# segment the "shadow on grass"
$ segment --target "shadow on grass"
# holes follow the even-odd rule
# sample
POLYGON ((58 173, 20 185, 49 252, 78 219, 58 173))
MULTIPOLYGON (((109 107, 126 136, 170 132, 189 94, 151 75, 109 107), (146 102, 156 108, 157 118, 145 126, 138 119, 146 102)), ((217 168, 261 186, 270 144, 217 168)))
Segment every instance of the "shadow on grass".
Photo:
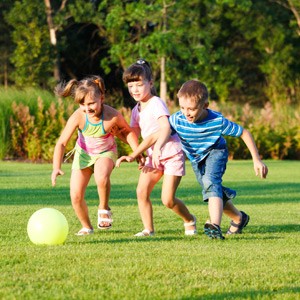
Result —
POLYGON ((281 225, 277 225, 253 226, 250 225, 249 228, 251 227, 251 233, 260 234, 280 233, 290 233, 297 232, 297 234, 300 230, 300 224, 279 224, 281 225))
POLYGON ((260 299, 265 296, 269 296, 268 299, 272 299, 272 296, 277 296, 277 297, 281 295, 284 297, 285 294, 294 294, 294 298, 289 298, 292 299, 298 299, 299 294, 300 290, 300 287, 285 287, 285 288, 270 290, 248 290, 239 292, 221 293, 217 293, 207 294, 199 296, 191 296, 180 298, 183 300, 193 300, 197 299, 214 300, 237 299, 260 299))
POLYGON ((147 243, 151 242, 152 243, 157 242, 176 241, 184 239, 180 237, 163 236, 159 237, 133 237, 131 232, 128 238, 121 238, 108 240, 106 239, 98 240, 92 239, 94 240, 83 240, 83 239, 77 242, 75 241, 68 241, 68 244, 76 244, 80 243, 89 244, 118 244, 127 243, 125 244, 132 243, 147 243))
MULTIPOLYGON (((236 189, 238 194, 236 200, 237 205, 243 203, 248 204, 262 204, 285 203, 300 202, 299 184, 295 183, 285 183, 259 184, 256 182, 251 182, 247 184, 228 184, 228 186, 236 189)), ((60 187, 40 189, 29 188, 9 189, 0 189, 0 205, 33 205, 37 204, 52 205, 70 205, 69 187, 60 187)), ((135 190, 136 186, 131 184, 114 184, 112 188, 110 199, 111 205, 120 206, 124 206, 136 203, 136 195, 135 190)), ((177 196, 183 200, 187 205, 192 204, 203 203, 202 199, 201 188, 197 183, 191 187, 186 188, 181 184, 178 189, 177 196)), ((98 195, 96 185, 92 185, 87 187, 86 198, 88 205, 98 205, 98 195)), ((156 186, 153 191, 151 197, 153 204, 161 203, 160 196, 161 190, 160 186, 156 186)))

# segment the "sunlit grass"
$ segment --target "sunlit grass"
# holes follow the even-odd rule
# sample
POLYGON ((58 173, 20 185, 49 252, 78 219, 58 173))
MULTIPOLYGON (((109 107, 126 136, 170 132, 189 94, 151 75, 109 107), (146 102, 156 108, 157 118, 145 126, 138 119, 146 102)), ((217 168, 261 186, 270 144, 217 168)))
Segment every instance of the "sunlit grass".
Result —
MULTIPOLYGON (((156 234, 153 238, 137 239, 133 235, 142 228, 135 197, 135 188, 138 178, 138 172, 135 164, 124 164, 113 172, 112 181, 112 191, 110 205, 114 214, 113 228, 109 231, 97 231, 93 236, 78 237, 73 234, 80 229, 80 225, 71 207, 69 197, 69 187, 70 165, 64 165, 65 176, 58 178, 57 187, 53 189, 50 182, 51 165, 8 162, 0 162, 0 194, 1 216, 0 241, 1 249, 1 263, 0 299, 300 299, 300 261, 299 257, 300 235, 300 212, 299 208, 300 192, 300 163, 295 161, 267 161, 270 171, 268 180, 261 180, 254 175, 251 161, 230 161, 224 179, 224 185, 235 188, 239 194, 234 204, 251 216, 250 222, 242 235, 227 238, 223 241, 210 241, 202 232, 203 224, 208 216, 207 205, 202 202, 200 188, 187 162, 187 175, 183 178, 177 194, 188 206, 191 212, 197 216, 199 235, 195 237, 184 237, 182 221, 160 203, 160 183, 153 193, 154 215, 156 234), (52 207, 60 210, 66 217, 69 223, 70 231, 65 244, 58 246, 36 246, 30 242, 26 230, 28 220, 32 213, 43 207, 52 207)), ((96 225, 97 197, 96 188, 92 180, 86 195, 92 221, 96 225)), ((223 232, 227 229, 230 220, 225 216, 222 225, 223 232)))

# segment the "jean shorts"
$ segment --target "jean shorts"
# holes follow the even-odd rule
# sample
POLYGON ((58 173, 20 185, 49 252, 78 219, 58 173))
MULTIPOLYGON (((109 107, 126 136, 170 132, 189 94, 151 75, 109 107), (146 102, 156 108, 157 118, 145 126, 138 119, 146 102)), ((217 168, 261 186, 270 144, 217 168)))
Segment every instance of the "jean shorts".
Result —
POLYGON ((225 172, 228 159, 228 152, 227 147, 223 149, 215 149, 211 150, 206 158, 199 162, 192 162, 192 167, 198 181, 202 188, 203 201, 207 202, 210 197, 218 197, 222 199, 224 204, 229 200, 235 198, 236 194, 236 191, 226 187, 222 186, 222 178, 225 172))

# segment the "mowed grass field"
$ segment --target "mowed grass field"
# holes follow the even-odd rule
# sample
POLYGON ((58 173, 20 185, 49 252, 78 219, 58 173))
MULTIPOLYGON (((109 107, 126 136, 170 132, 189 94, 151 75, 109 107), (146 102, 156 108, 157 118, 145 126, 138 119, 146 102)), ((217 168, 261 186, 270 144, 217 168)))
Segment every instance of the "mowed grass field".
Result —
MULTIPOLYGON (((69 201, 69 192, 70 164, 63 165, 65 175, 58 178, 56 188, 51 187, 50 177, 52 168, 50 164, 39 164, 8 162, 0 162, 0 203, 1 209, 0 250, 0 299, 267 299, 300 299, 300 161, 266 161, 269 168, 269 176, 265 181, 255 177, 251 161, 229 161, 223 185, 236 189, 238 193, 235 203, 238 208, 248 213, 251 219, 243 234, 228 237, 223 241, 210 240, 203 233, 203 226, 208 216, 208 206, 202 202, 201 190, 187 161, 187 174, 182 180, 177 194, 188 206, 191 212, 197 216, 199 235, 195 237, 185 237, 182 221, 160 203, 160 183, 155 189, 152 195, 156 235, 150 238, 137 238, 132 235, 143 229, 137 207, 135 189, 139 173, 135 164, 122 164, 120 168, 114 170, 111 180, 112 186, 110 205, 113 212, 114 223, 112 229, 108 231, 96 230, 94 235, 82 237, 74 235, 81 228, 69 201), (30 217, 35 211, 45 207, 51 207, 60 210, 67 218, 70 230, 65 244, 56 246, 39 246, 32 244, 27 235, 27 223, 30 217)), ((93 179, 88 188, 86 196, 92 221, 96 228, 98 199, 95 185, 93 179)), ((227 230, 230 220, 224 216, 221 227, 223 231, 227 230)))

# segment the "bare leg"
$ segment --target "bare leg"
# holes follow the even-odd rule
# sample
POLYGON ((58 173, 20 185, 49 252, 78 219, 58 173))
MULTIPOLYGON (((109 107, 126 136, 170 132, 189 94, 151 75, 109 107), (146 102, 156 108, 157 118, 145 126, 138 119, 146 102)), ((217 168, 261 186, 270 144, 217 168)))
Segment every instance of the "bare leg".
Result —
MULTIPOLYGON (((241 222, 242 218, 242 214, 233 204, 231 200, 228 200, 225 205, 224 208, 224 214, 228 216, 234 223, 238 224, 241 222)), ((230 226, 230 231, 233 232, 237 231, 238 230, 236 227, 232 226, 230 226)))
POLYGON ((137 193, 138 205, 141 218, 145 229, 149 230, 150 232, 154 232, 153 215, 152 202, 151 204, 150 195, 155 185, 160 179, 163 175, 161 171, 147 167, 144 167, 141 171, 137 188, 137 193))
POLYGON ((210 222, 213 224, 220 226, 222 217, 223 209, 223 201, 221 198, 217 197, 211 197, 210 196, 208 205, 210 218, 210 222))
MULTIPOLYGON (((94 176, 97 187, 99 198, 99 204, 98 209, 101 210, 109 210, 109 201, 110 193, 111 189, 110 176, 114 167, 114 165, 113 161, 109 158, 99 158, 96 162, 94 168, 94 176)), ((107 222, 101 222, 101 226, 105 227, 111 225, 107 222)), ((106 218, 110 217, 106 214, 104 214, 100 216, 104 218, 106 218)))
POLYGON ((73 208, 82 226, 86 228, 93 229, 93 226, 92 226, 89 218, 88 209, 86 202, 84 199, 85 192, 89 181, 92 174, 92 171, 88 168, 81 170, 72 170, 72 172, 70 182, 70 194, 73 208))
MULTIPOLYGON (((186 223, 192 222, 194 221, 194 217, 193 216, 189 211, 185 204, 179 199, 175 197, 175 194, 182 177, 178 176, 169 175, 165 174, 164 177, 162 189, 162 193, 161 195, 163 204, 168 208, 174 210, 172 211, 181 217, 185 224, 186 223)), ((196 225, 191 225, 193 226, 188 226, 184 229, 189 230, 196 230, 196 225)))

